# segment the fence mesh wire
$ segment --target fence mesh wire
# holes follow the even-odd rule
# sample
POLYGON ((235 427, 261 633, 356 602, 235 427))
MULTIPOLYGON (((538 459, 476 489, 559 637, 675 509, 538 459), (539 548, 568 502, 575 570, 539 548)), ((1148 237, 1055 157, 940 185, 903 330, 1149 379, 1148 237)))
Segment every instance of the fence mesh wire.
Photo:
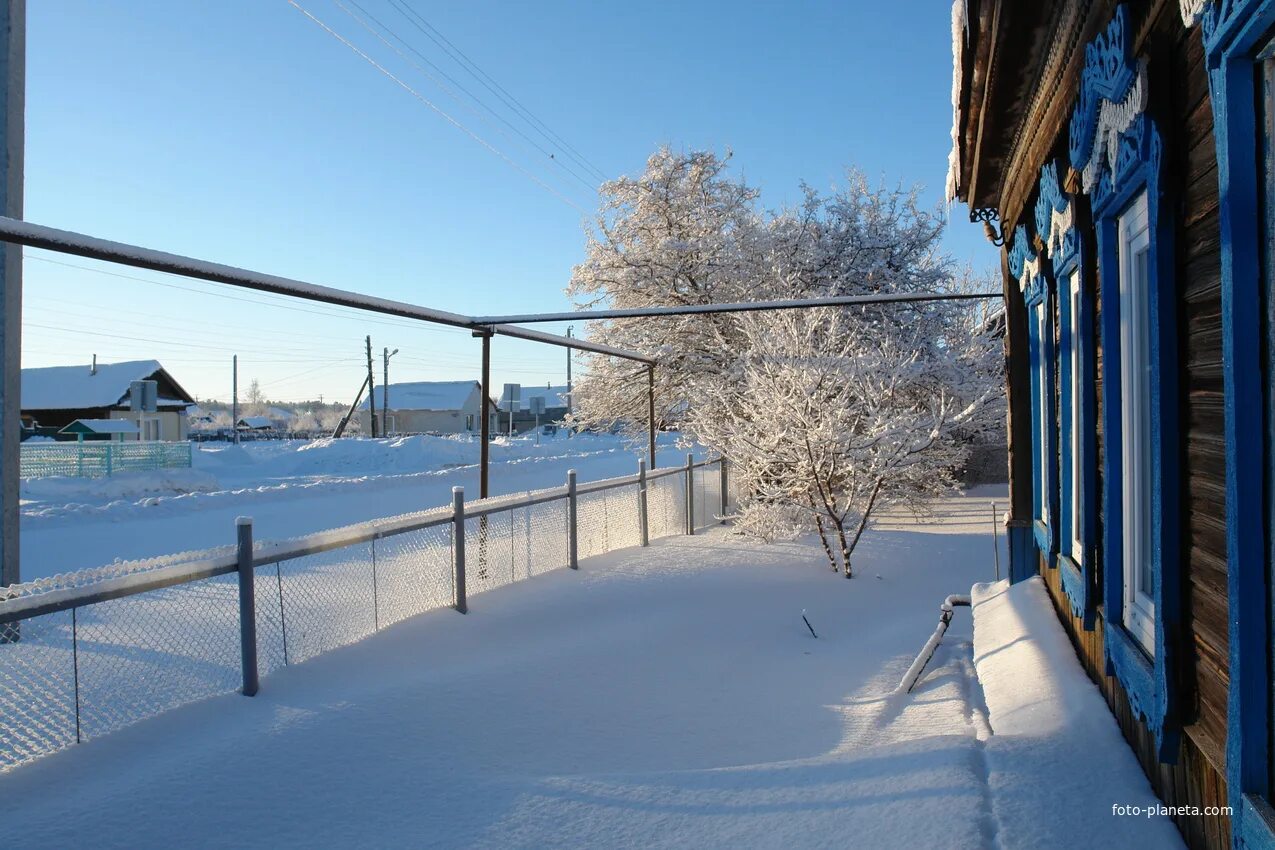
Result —
POLYGON ((230 574, 77 608, 77 647, 81 737, 88 740, 183 704, 234 690, 241 684, 237 576, 230 574))
POLYGON ((649 534, 651 539, 685 533, 686 527, 685 472, 661 477, 648 482, 648 510, 649 534))
MULTIPOLYGON (((235 690, 241 686, 237 573, 230 573, 0 625, 0 771, 190 702, 235 690)), ((377 533, 376 538, 256 567, 254 578, 259 671, 262 675, 361 639, 395 622, 454 603, 453 524, 432 511, 329 531, 304 539, 334 541, 377 533)), ((464 521, 468 596, 567 566, 568 560, 568 504, 563 487, 470 504, 498 510, 464 521)), ((630 478, 607 489, 581 494, 577 500, 578 555, 581 559, 640 544, 639 487, 630 478)), ((24 598, 196 560, 227 559, 234 547, 115 564, 1 589, 0 598, 24 598)), ((686 471, 647 481, 648 525, 651 539, 686 533, 686 471)), ((715 464, 694 470, 695 527, 716 523, 720 510, 720 474, 715 464)), ((301 540, 257 544, 258 558, 297 545, 301 540)))
POLYGON ((23 478, 61 476, 98 478, 121 472, 144 471, 172 468, 189 468, 191 464, 191 442, 131 441, 125 442, 103 441, 90 442, 26 443, 21 444, 21 474, 23 478))
POLYGON ((63 611, 28 619, 20 623, 0 624, 0 771, 6 771, 17 765, 64 748, 76 742, 76 701, 71 611, 63 611))

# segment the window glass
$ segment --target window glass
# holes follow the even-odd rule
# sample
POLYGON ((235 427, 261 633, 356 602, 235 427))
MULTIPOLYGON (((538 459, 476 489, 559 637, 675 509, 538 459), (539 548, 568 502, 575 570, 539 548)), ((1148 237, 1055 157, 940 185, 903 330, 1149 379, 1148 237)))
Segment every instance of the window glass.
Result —
POLYGON ((1150 379, 1151 361, 1150 328, 1150 236, 1147 199, 1145 193, 1135 199, 1118 221, 1118 233, 1121 258, 1119 288, 1121 402, 1122 498, 1124 585, 1124 624, 1149 654, 1154 652, 1155 583, 1151 534, 1152 486, 1150 379))
POLYGON ((1082 457, 1083 435, 1081 415, 1083 392, 1080 330, 1081 322, 1081 275, 1077 270, 1069 278, 1069 349, 1068 353, 1070 386, 1070 432, 1069 436, 1071 465, 1070 474, 1071 508, 1071 553, 1073 560, 1080 564, 1083 560, 1083 472, 1082 457))
POLYGON ((1037 422, 1038 432, 1036 442, 1037 446, 1039 475, 1038 484, 1039 519, 1047 524, 1049 520, 1048 472, 1049 468, 1049 445, 1048 441, 1050 417, 1050 410, 1048 385, 1047 334, 1050 330, 1046 312, 1047 301, 1043 301, 1035 307, 1035 314, 1037 342, 1037 394, 1036 407, 1039 412, 1037 422))

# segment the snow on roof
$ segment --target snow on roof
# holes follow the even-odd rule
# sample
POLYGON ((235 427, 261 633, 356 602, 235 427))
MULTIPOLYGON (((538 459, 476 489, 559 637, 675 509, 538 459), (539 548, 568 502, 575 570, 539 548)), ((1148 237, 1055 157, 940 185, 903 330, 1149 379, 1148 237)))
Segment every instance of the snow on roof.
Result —
POLYGON ((952 148, 949 154, 948 170, 946 179, 945 192, 946 202, 951 203, 955 200, 960 187, 961 171, 960 150, 961 116, 960 103, 964 61, 965 32, 967 28, 966 9, 966 0, 953 0, 951 15, 953 70, 952 97, 953 122, 951 133, 952 148))
POLYGON ((270 418, 262 416, 241 417, 236 425, 252 429, 267 429, 273 427, 274 424, 270 418))
MULTIPOLYGON (((471 396, 479 387, 478 381, 469 381, 392 383, 389 388, 389 406, 395 410, 416 410, 449 411, 462 409, 471 396)), ((384 386, 377 386, 374 390, 373 397, 378 409, 382 406, 384 386)), ((360 406, 361 411, 369 408, 369 400, 365 399, 360 406)))
POLYGON ((295 414, 293 411, 277 407, 272 406, 267 408, 265 415, 271 419, 280 420, 287 420, 292 418, 295 414))
POLYGON ((138 434, 139 430, 137 423, 127 419, 78 419, 61 429, 61 432, 70 433, 86 429, 92 432, 100 434, 138 434))
POLYGON ((21 409, 26 410, 76 410, 117 406, 128 395, 132 381, 149 379, 164 369, 158 360, 141 360, 97 365, 95 374, 88 365, 30 368, 21 369, 21 409))

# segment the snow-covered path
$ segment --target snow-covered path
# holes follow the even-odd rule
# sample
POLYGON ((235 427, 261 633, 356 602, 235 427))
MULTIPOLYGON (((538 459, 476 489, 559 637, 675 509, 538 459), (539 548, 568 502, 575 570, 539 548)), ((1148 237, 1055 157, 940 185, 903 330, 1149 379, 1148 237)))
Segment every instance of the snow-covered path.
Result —
POLYGON ((890 692, 934 625, 941 598, 992 577, 986 498, 950 500, 942 522, 923 526, 900 520, 865 538, 854 581, 831 575, 809 542, 760 546, 720 529, 586 560, 578 573, 562 570, 471 598, 469 616, 442 609, 401 623, 367 640, 271 675, 256 698, 227 695, 180 709, 0 776, 0 806, 10 847, 270 846, 275 847, 987 847, 998 841, 984 748, 988 722, 971 665, 971 616, 962 608, 923 681, 909 697, 890 692), (803 608, 820 636, 813 639, 800 619, 803 608))

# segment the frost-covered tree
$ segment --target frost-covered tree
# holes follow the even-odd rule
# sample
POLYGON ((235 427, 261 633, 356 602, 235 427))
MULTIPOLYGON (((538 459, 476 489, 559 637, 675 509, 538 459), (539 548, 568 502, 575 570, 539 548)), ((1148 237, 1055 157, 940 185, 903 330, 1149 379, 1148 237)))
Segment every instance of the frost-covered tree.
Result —
MULTIPOLYGON (((943 303, 590 322, 589 335, 596 341, 643 352, 657 359, 657 411, 676 414, 687 435, 719 450, 732 461, 747 493, 739 527, 768 537, 800 527, 819 530, 833 568, 851 575, 850 556, 876 511, 890 504, 917 507, 951 481, 951 472, 965 457, 961 443, 998 413, 1000 358, 975 309, 943 303)), ((602 212, 568 290, 585 306, 633 307, 956 289, 971 282, 955 279, 950 262, 939 250, 942 216, 920 208, 917 191, 874 184, 853 170, 843 185, 827 197, 805 185, 800 205, 772 212, 760 211, 757 192, 727 174, 723 160, 709 153, 676 153, 664 148, 650 157, 644 175, 604 184, 602 212)), ((629 363, 591 356, 575 391, 577 422, 587 428, 620 424, 637 433, 645 427, 645 382, 629 363)))
MULTIPOLYGON (((707 152, 677 153, 663 147, 650 157, 643 175, 604 183, 602 210, 586 245, 586 260, 574 269, 568 292, 583 306, 641 307, 939 289, 951 276, 949 264, 938 249, 942 217, 919 207, 917 191, 874 185, 860 172, 849 170, 845 184, 828 197, 805 185, 800 205, 768 214, 758 208, 758 192, 727 173, 725 160, 707 152)), ((596 341, 653 355, 660 363, 656 371, 657 412, 693 410, 704 393, 717 385, 742 346, 738 314, 619 320, 589 323, 588 333, 596 341)), ((645 381, 630 363, 594 357, 575 388, 576 420, 584 427, 609 427, 619 422, 635 433, 645 426, 645 381)))
POLYGON ((729 457, 742 493, 739 528, 771 540, 813 527, 818 533, 832 568, 852 577, 852 554, 877 512, 899 504, 920 512, 928 499, 953 486, 952 473, 966 458, 963 434, 986 427, 999 412, 1000 387, 983 377, 994 370, 995 347, 978 335, 955 336, 944 333, 949 308, 930 312, 905 326, 873 314, 891 308, 824 308, 808 311, 749 314, 739 324, 747 347, 734 366, 735 373, 706 398, 693 417, 697 436, 729 457))

